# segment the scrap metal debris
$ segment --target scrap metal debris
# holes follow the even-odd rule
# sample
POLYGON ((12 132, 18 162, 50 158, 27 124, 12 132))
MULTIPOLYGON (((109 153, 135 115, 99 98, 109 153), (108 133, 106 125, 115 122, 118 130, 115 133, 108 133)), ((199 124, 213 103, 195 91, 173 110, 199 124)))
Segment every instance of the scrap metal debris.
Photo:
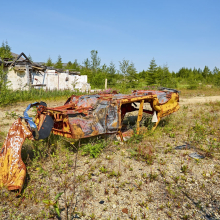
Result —
POLYGON ((181 145, 174 148, 177 150, 187 150, 193 147, 189 144, 183 144, 185 145, 181 145))
POLYGON ((6 186, 9 190, 14 190, 18 189, 20 193, 24 183, 26 175, 26 167, 22 160, 21 155, 21 150, 24 140, 27 138, 33 139, 32 133, 28 127, 24 124, 22 123, 21 118, 18 118, 13 124, 9 130, 8 134, 5 140, 2 148, 0 152, 0 187, 6 186))
POLYGON ((188 155, 191 156, 189 157, 196 159, 204 159, 205 157, 204 156, 199 154, 195 152, 188 155))

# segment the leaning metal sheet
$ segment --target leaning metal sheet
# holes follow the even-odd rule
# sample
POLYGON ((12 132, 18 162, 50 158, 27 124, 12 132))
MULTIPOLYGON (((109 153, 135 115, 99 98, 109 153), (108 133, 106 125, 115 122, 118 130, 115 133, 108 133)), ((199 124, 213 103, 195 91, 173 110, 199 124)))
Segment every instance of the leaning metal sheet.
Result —
POLYGON ((26 167, 21 158, 21 151, 22 145, 24 141, 27 137, 32 137, 32 132, 22 123, 20 118, 15 121, 11 127, 5 140, 2 148, 0 152, 0 187, 4 186, 8 187, 8 190, 13 190, 18 189, 20 193, 23 186, 26 174, 26 167))

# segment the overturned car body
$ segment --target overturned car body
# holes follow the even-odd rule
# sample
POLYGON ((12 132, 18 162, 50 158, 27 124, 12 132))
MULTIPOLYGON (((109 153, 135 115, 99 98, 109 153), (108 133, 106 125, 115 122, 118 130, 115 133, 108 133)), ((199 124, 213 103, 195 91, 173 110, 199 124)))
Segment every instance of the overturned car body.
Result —
POLYGON ((166 89, 161 91, 141 90, 135 90, 130 95, 122 94, 117 94, 116 92, 110 93, 102 93, 98 94, 77 96, 73 95, 67 100, 63 106, 52 108, 46 107, 46 105, 38 105, 38 113, 35 118, 35 124, 37 125, 37 129, 42 132, 46 131, 44 127, 46 118, 54 122, 52 127, 51 125, 52 132, 57 135, 76 139, 90 137, 103 134, 118 134, 123 142, 122 127, 124 118, 126 113, 136 111, 138 110, 137 125, 137 133, 140 129, 140 122, 142 118, 143 112, 153 115, 154 129, 156 128, 161 118, 170 114, 178 110, 179 108, 179 95, 177 90, 166 89), (149 103, 151 107, 151 111, 144 108, 144 103, 149 103))

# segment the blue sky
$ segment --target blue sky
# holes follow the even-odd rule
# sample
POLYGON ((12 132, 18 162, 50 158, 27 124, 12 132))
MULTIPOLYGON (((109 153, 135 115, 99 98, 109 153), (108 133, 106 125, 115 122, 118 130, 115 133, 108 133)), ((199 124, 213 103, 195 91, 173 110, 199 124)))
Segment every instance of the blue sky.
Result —
POLYGON ((81 65, 86 58, 90 58, 90 50, 97 50, 102 64, 108 64, 112 61, 118 69, 118 63, 124 59, 132 61, 138 71, 146 70, 153 57, 156 61, 157 65, 167 65, 171 71, 177 71, 182 67, 195 68, 203 68, 206 64, 211 70, 216 66, 220 69, 220 0, 214 0, 107 0, 48 0, 26 1, 22 0, 18 1, 13 0, 9 1, 0 0, 0 42, 7 40, 13 52, 18 53, 23 52, 28 55, 30 54, 34 61, 46 61, 50 55, 54 63, 57 59, 58 55, 61 55, 63 62, 74 61, 76 58, 81 65))

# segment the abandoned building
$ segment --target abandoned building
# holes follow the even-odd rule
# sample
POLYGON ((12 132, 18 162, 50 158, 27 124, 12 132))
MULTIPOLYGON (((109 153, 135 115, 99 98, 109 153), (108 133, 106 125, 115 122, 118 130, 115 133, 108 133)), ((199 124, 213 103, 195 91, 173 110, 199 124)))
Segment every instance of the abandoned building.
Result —
POLYGON ((91 88, 87 81, 87 75, 80 75, 80 72, 70 71, 66 71, 45 66, 41 64, 33 62, 23 53, 19 55, 12 52, 13 60, 8 59, 0 60, 0 64, 4 64, 4 70, 7 74, 6 79, 8 83, 9 88, 13 90, 26 90, 31 87, 36 88, 41 88, 49 90, 53 90, 55 89, 59 90, 70 89, 84 91, 89 91, 91 88))

